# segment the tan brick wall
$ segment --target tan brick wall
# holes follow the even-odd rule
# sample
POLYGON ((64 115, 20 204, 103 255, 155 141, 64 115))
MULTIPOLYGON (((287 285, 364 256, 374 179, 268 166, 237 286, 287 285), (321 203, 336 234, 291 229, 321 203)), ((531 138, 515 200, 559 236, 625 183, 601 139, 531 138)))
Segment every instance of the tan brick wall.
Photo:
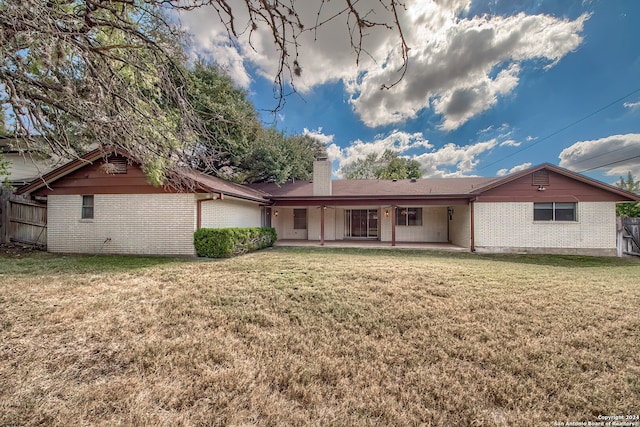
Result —
POLYGON ((216 199, 218 200, 205 201, 201 203, 202 210, 201 227, 206 228, 221 228, 244 227, 261 227, 261 210, 258 204, 237 199, 225 196, 224 200, 216 199))
MULTIPOLYGON (((569 253, 594 253, 591 249, 616 249, 615 202, 581 202, 577 204, 577 222, 533 221, 533 202, 518 203, 475 203, 475 242, 477 250, 500 251, 508 251, 512 248, 521 251, 533 251, 540 252, 545 249, 561 249, 569 253)), ((563 252, 557 250, 549 252, 563 252)))
MULTIPOLYGON (((446 206, 422 206, 422 226, 396 226, 396 242, 447 242, 447 219, 446 214, 447 210, 446 206)), ((392 214, 387 217, 384 216, 384 211, 391 208, 381 208, 381 240, 387 242, 392 241, 392 214)))
MULTIPOLYGON (((311 206, 307 208, 308 210, 308 240, 320 240, 321 228, 321 216, 320 207, 311 206)), ((324 240, 336 240, 336 220, 335 222, 336 210, 334 207, 327 207, 324 209, 325 213, 325 225, 324 229, 325 233, 324 240)))
POLYGON ((309 220, 309 208, 305 208, 307 211, 307 229, 294 229, 294 208, 284 208, 278 207, 271 210, 274 214, 272 217, 272 226, 276 228, 278 239, 286 239, 307 240, 309 233, 308 234, 309 220), (278 211, 278 216, 275 216, 275 211, 278 211))
POLYGON ((452 207, 454 211, 450 223, 450 240, 452 244, 468 248, 470 248, 471 244, 470 208, 469 205, 460 205, 452 207))
POLYGON ((195 199, 193 194, 153 194, 148 195, 94 195, 94 219, 90 220, 81 219, 81 210, 82 196, 77 195, 63 196, 49 195, 48 200, 48 250, 52 252, 77 253, 108 253, 174 255, 194 255, 193 234, 195 227, 195 199))
POLYGON ((332 191, 332 163, 328 160, 315 160, 313 164, 313 196, 324 196, 331 195, 332 191))

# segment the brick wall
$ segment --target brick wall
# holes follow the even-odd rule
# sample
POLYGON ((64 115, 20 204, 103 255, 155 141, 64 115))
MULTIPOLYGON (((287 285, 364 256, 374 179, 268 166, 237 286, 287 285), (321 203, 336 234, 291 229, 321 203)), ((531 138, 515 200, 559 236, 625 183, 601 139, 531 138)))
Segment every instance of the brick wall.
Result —
POLYGON ((81 219, 81 211, 82 195, 59 196, 53 195, 48 196, 48 250, 52 252, 75 253, 111 253, 134 254, 179 255, 194 255, 193 234, 195 227, 195 199, 193 194, 154 194, 134 195, 94 195, 94 219, 81 219))
POLYGON ((616 227, 615 202, 581 202, 577 204, 577 222, 533 221, 533 202, 515 202, 513 203, 475 203, 475 242, 477 251, 514 252, 540 252, 573 253, 615 255, 616 241, 616 227))
POLYGON ((201 227, 206 228, 221 228, 244 227, 261 227, 261 209, 258 204, 237 199, 231 198, 226 196, 221 201, 220 199, 202 202, 201 206, 202 210, 201 227))
POLYGON ((450 222, 450 239, 451 243, 463 247, 470 248, 471 242, 470 209, 469 205, 458 205, 453 207, 453 212, 452 219, 450 222))

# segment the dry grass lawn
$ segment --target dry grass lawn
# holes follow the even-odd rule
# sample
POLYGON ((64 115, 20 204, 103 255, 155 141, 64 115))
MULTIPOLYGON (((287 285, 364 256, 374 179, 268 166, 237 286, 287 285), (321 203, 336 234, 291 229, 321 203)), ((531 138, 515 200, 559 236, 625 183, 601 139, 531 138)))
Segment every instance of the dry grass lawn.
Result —
POLYGON ((402 251, 289 249, 278 248, 224 261, 147 258, 58 256, 41 253, 0 256, 0 425, 161 425, 336 425, 539 426, 561 421, 596 421, 599 415, 627 415, 640 413, 640 263, 636 260, 539 256, 488 256, 402 251))

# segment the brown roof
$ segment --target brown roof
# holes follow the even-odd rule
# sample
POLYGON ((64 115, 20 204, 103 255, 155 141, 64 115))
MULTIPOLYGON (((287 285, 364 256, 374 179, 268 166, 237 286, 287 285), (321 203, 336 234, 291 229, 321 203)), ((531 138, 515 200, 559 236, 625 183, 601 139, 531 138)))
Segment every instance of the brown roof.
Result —
MULTIPOLYGON (((459 178, 442 178, 391 180, 368 179, 364 180, 332 180, 332 198, 373 197, 377 198, 405 196, 412 197, 438 197, 467 196, 475 190, 496 180, 496 178, 463 177, 459 178)), ((265 184, 252 184, 251 187, 269 194, 275 199, 293 199, 313 197, 313 183, 308 181, 298 181, 296 182, 289 182, 279 185, 271 183, 265 184)))
POLYGON ((256 189, 254 189, 245 185, 238 184, 216 177, 193 171, 185 170, 181 172, 187 177, 193 180, 198 188, 205 191, 219 193, 243 199, 266 203, 270 202, 268 195, 256 189))
MULTIPOLYGON (((264 193, 245 186, 207 175, 199 172, 184 169, 178 172, 187 180, 192 181, 196 189, 201 191, 221 194, 262 203, 269 203, 270 201, 264 193)), ((118 149, 113 149, 106 151, 100 149, 96 149, 34 180, 30 183, 18 189, 17 194, 23 194, 30 193, 46 186, 83 167, 88 165, 105 156, 113 153, 128 157, 126 153, 118 149)))
MULTIPOLYGON (((377 199, 408 198, 424 199, 435 198, 473 198, 483 193, 541 169, 548 169, 595 187, 608 191, 627 200, 640 200, 639 196, 559 167, 546 163, 508 176, 495 178, 473 177, 414 179, 396 180, 332 180, 332 194, 321 198, 340 199, 360 199, 373 198, 377 199)), ((182 169, 179 174, 194 183, 196 191, 218 193, 260 203, 270 203, 277 200, 299 200, 313 198, 313 183, 309 181, 288 182, 281 185, 269 183, 246 185, 238 184, 188 169, 182 169)), ((96 149, 44 175, 18 190, 18 194, 31 193, 111 153, 115 153, 129 157, 121 150, 111 150, 107 152, 100 149, 96 149)))

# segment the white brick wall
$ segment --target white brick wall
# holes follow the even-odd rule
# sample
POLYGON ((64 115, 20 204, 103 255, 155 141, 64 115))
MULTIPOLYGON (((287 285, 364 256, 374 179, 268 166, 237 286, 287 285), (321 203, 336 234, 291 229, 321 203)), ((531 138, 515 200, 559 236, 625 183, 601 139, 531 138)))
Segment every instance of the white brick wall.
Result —
POLYGON ((313 164, 313 196, 324 196, 331 195, 332 191, 332 163, 328 160, 315 160, 313 164))
POLYGON ((452 206, 454 211, 450 225, 450 237, 451 243, 463 247, 470 248, 471 244, 470 240, 471 238, 470 213, 470 209, 469 205, 452 206))
MULTIPOLYGON (((422 209, 422 226, 396 226, 396 242, 447 242, 447 210, 446 206, 424 206, 422 209)), ((392 221, 391 208, 383 208, 381 211, 381 240, 387 242, 392 241, 392 221), (389 218, 384 216, 384 211, 388 209, 390 212, 389 218)))
POLYGON ((201 228, 221 228, 244 227, 261 227, 261 209, 258 204, 237 199, 225 196, 224 199, 210 200, 201 202, 202 213, 201 224, 201 228))
POLYGON ((79 253, 108 253, 174 255, 195 255, 193 240, 193 233, 195 229, 195 199, 193 194, 148 194, 144 195, 94 195, 94 220, 81 220, 81 211, 82 195, 59 196, 53 195, 48 196, 48 250, 52 252, 79 253), (106 238, 112 239, 105 243, 106 238))
POLYGON ((278 239, 288 239, 307 240, 308 236, 309 218, 309 208, 307 208, 307 229, 294 229, 294 220, 293 216, 294 208, 284 208, 278 207, 272 209, 272 226, 276 228, 278 239), (278 217, 274 216, 276 211, 278 211, 278 217))
MULTIPOLYGON (((308 216, 308 240, 320 240, 321 228, 321 216, 320 207, 311 206, 307 208, 308 216)), ((336 223, 335 219, 336 211, 335 207, 327 207, 325 210, 325 225, 324 229, 325 233, 324 240, 336 240, 336 223)))
POLYGON ((559 249, 555 252, 596 253, 590 250, 615 250, 616 246, 615 202, 581 202, 577 204, 577 222, 533 221, 533 203, 527 201, 521 203, 475 203, 475 245, 478 250, 498 251, 559 249))

